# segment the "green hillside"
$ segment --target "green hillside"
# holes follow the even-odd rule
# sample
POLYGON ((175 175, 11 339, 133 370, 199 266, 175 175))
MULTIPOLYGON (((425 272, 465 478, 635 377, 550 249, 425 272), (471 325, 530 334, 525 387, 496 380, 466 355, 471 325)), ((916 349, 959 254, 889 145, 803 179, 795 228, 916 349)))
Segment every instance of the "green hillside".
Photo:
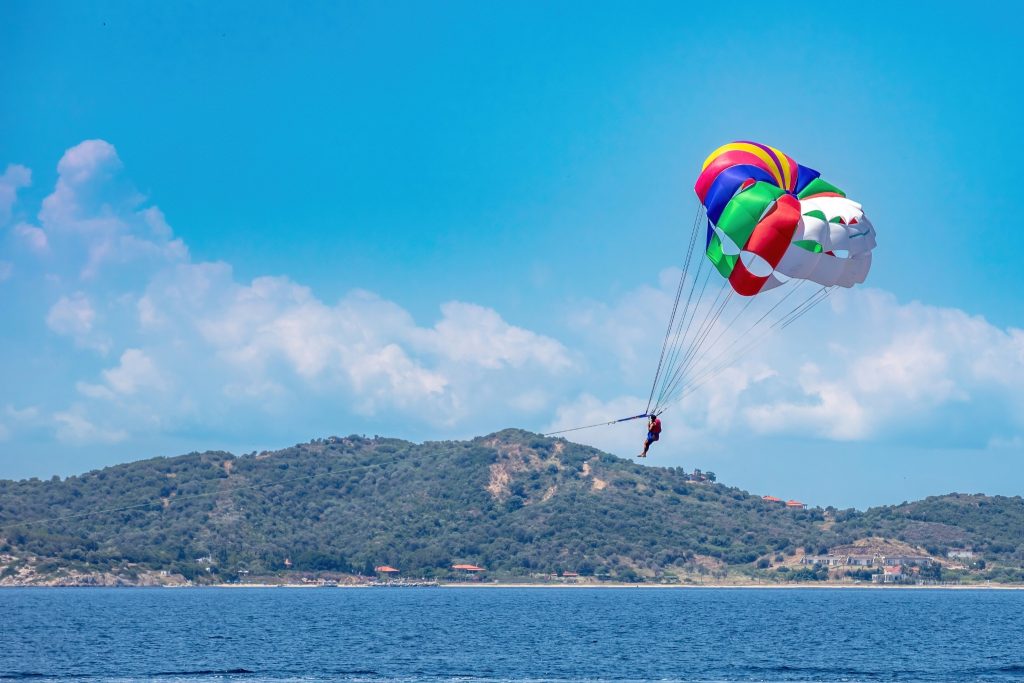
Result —
POLYGON ((767 581, 826 579, 829 572, 799 564, 800 557, 875 538, 920 549, 944 561, 949 549, 970 548, 978 558, 961 568, 946 562, 946 577, 1021 581, 1024 576, 1024 501, 1020 498, 953 495, 865 511, 793 510, 735 488, 695 478, 676 468, 644 467, 585 446, 513 429, 470 441, 415 444, 393 439, 356 437, 321 439, 275 452, 238 456, 218 451, 139 461, 60 480, 0 481, 0 583, 17 583, 30 566, 36 577, 104 572, 130 580, 149 570, 209 582, 236 579, 243 570, 252 575, 280 575, 284 572, 370 573, 377 564, 399 567, 405 576, 447 577, 453 563, 473 563, 487 568, 492 575, 512 577, 569 571, 588 576, 634 581, 728 576, 767 581))

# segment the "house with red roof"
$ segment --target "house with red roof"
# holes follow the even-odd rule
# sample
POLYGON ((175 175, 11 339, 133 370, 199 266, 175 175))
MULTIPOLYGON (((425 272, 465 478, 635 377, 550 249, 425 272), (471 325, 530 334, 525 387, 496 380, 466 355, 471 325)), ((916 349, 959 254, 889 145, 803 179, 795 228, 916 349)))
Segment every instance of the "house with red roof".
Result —
POLYGON ((900 583, 906 581, 909 577, 903 571, 902 565, 892 565, 890 566, 885 566, 882 573, 872 576, 872 581, 878 583, 900 583))

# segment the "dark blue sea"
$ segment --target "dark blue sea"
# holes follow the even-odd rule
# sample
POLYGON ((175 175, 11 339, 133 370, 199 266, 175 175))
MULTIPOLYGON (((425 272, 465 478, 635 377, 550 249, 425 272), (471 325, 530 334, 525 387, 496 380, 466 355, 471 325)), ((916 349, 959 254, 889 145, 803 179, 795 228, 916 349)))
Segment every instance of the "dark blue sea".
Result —
POLYGON ((0 678, 39 681, 340 681, 943 681, 1024 681, 1024 591, 859 590, 825 589, 518 589, 514 588, 230 589, 0 589, 0 678))

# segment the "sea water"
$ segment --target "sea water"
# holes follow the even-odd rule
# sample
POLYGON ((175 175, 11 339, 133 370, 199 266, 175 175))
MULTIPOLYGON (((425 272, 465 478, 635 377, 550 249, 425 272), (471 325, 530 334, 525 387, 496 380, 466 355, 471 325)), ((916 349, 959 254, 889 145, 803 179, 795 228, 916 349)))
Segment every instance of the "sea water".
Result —
POLYGON ((286 589, 154 589, 0 589, 0 678, 52 681, 391 681, 1024 681, 1024 591, 981 590, 444 588, 286 589))

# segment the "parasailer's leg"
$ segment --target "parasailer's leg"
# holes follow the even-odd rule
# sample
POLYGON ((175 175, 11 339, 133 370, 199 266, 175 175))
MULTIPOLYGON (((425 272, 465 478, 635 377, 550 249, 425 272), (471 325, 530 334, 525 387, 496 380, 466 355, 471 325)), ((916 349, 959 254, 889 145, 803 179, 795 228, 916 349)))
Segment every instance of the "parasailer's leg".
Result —
POLYGON ((643 451, 636 457, 647 457, 648 451, 650 447, 653 442, 658 440, 659 435, 655 434, 652 432, 648 432, 647 436, 644 442, 643 451))

